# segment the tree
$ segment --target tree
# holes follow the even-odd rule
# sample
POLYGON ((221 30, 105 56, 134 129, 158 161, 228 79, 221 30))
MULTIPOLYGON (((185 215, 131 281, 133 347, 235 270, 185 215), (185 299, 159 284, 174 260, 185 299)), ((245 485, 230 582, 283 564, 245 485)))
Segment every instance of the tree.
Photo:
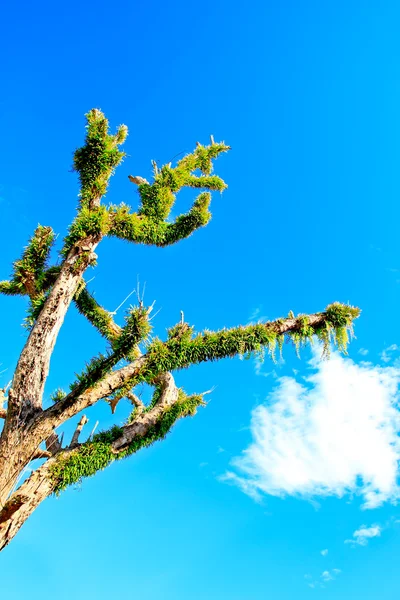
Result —
POLYGON ((173 372, 202 362, 267 350, 273 359, 276 347, 281 349, 285 338, 291 339, 297 347, 317 336, 328 354, 331 340, 345 353, 353 321, 360 313, 357 308, 338 303, 331 304, 323 312, 295 317, 292 313, 275 321, 220 330, 197 332, 183 318, 169 330, 166 339, 149 338, 151 306, 145 306, 142 299, 128 311, 124 326, 119 326, 88 290, 84 278, 85 271, 96 262, 95 248, 105 237, 111 236, 131 242, 163 247, 183 240, 210 221, 211 190, 223 191, 227 184, 212 172, 214 159, 230 149, 223 143, 212 142, 207 146, 200 145, 176 164, 159 167, 155 163, 152 183, 141 177, 128 177, 138 188, 140 207, 135 213, 125 204, 108 206, 101 204, 111 176, 125 155, 120 149, 127 135, 127 128, 122 124, 114 135, 109 133, 108 121, 100 110, 94 109, 87 114, 87 131, 84 145, 75 152, 73 166, 80 179, 80 200, 76 215, 63 242, 60 265, 49 266, 50 255, 55 235, 51 227, 39 225, 20 258, 14 264, 10 280, 0 282, 0 293, 28 296, 29 304, 26 322, 30 331, 9 385, 0 394, 0 415, 3 425, 0 441, 0 549, 5 547, 40 503, 51 494, 58 493, 73 484, 165 437, 177 420, 196 413, 197 408, 205 404, 203 394, 189 395, 175 385, 173 372), (109 349, 106 354, 95 356, 72 384, 68 393, 58 390, 52 396, 53 404, 47 408, 42 407, 44 388, 55 343, 65 316, 72 302, 107 341, 109 349), (79 438, 87 420, 82 411, 102 400, 109 401, 113 414, 122 398, 130 399, 133 409, 125 425, 98 433, 81 443, 79 438), (170 222, 168 218, 175 201, 176 193, 186 186, 201 190, 189 211, 170 222), (67 444, 55 430, 80 413, 81 417, 71 440, 67 444), (153 389, 152 400, 146 405, 135 395, 135 387, 145 383, 153 389), (18 486, 24 467, 36 460, 32 474, 18 486))

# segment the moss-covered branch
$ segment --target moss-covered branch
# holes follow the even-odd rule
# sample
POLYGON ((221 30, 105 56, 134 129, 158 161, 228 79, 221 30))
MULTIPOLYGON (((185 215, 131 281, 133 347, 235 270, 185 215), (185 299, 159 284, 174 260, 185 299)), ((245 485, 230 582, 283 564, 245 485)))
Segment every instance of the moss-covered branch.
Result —
POLYGON ((45 227, 39 224, 25 249, 21 258, 14 262, 13 269, 13 273, 10 281, 4 281, 0 282, 0 293, 11 295, 28 295, 32 300, 42 292, 47 263, 54 240, 54 233, 51 227, 45 227))
POLYGON ((75 295, 74 300, 79 312, 88 319, 89 322, 98 330, 101 335, 113 344, 121 334, 122 328, 114 322, 111 313, 102 307, 88 291, 85 285, 82 285, 75 295))
MULTIPOLYGON (((154 418, 151 412, 141 416, 141 426, 137 434, 123 451, 116 453, 114 447, 124 434, 124 427, 114 427, 107 431, 95 435, 92 440, 82 444, 77 449, 60 454, 49 470, 49 478, 52 483, 53 491, 57 494, 71 485, 81 482, 83 478, 91 476, 104 469, 114 461, 124 458, 166 437, 177 421, 181 418, 194 415, 198 407, 204 403, 201 395, 187 396, 182 392, 179 400, 171 406, 165 406, 154 418)), ((132 427, 131 424, 125 427, 132 427)))
POLYGON ((115 169, 121 162, 125 154, 119 150, 119 146, 125 141, 128 131, 124 124, 119 127, 115 135, 110 135, 108 121, 100 110, 94 108, 86 114, 87 122, 85 144, 74 152, 74 170, 78 173, 81 186, 80 196, 81 200, 81 207, 88 209, 98 206, 101 198, 106 192, 109 179, 115 169))
POLYGON ((136 213, 131 213, 129 207, 125 205, 110 208, 110 226, 108 235, 131 242, 164 247, 175 243, 190 236, 193 232, 207 224, 212 216, 209 210, 212 195, 208 192, 203 192, 197 197, 188 213, 183 214, 177 217, 175 221, 171 223, 166 221, 157 221, 145 216, 141 216, 136 213))
POLYGON ((222 143, 213 142, 208 146, 198 145, 194 152, 186 156, 174 167, 165 164, 160 170, 156 165, 154 172, 154 180, 151 184, 139 177, 130 177, 131 181, 137 183, 141 204, 137 213, 131 211, 128 205, 111 206, 109 210, 108 235, 136 243, 155 245, 161 247, 169 245, 186 238, 197 229, 207 224, 211 216, 208 209, 211 201, 210 191, 223 191, 227 186, 219 176, 211 175, 212 169, 212 162, 220 153, 228 151, 229 147, 222 143), (180 215, 173 223, 167 221, 176 199, 176 195, 183 187, 200 188, 208 191, 203 192, 197 197, 188 213, 180 215), (201 175, 195 175, 196 171, 200 171, 201 175))
POLYGON ((147 353, 120 369, 102 373, 101 379, 96 382, 90 373, 86 379, 84 389, 78 386, 70 393, 44 412, 39 421, 55 427, 79 412, 119 391, 119 397, 139 384, 145 382, 153 386, 160 374, 179 370, 201 362, 212 361, 267 349, 273 357, 276 347, 282 345, 285 338, 292 341, 297 348, 302 344, 310 342, 314 335, 321 340, 327 353, 331 342, 336 344, 339 350, 346 352, 348 337, 351 332, 354 319, 359 316, 360 309, 334 302, 323 312, 310 315, 291 316, 274 321, 211 332, 206 331, 193 336, 193 330, 185 324, 180 324, 169 331, 169 339, 165 341, 155 340, 149 345, 147 353))
POLYGON ((100 354, 92 359, 86 366, 82 373, 78 374, 76 381, 71 384, 70 389, 75 395, 79 395, 89 388, 93 388, 97 384, 103 380, 106 376, 118 362, 125 358, 134 360, 138 345, 145 340, 150 332, 151 328, 149 321, 149 309, 142 306, 130 308, 125 318, 126 325, 121 330, 120 336, 113 341, 113 349, 106 355, 100 354))
POLYGON ((351 332, 353 320, 359 316, 359 309, 339 303, 335 303, 327 307, 325 312, 307 315, 292 316, 267 323, 263 323, 222 330, 215 332, 204 332, 192 337, 173 337, 165 342, 156 340, 151 344, 146 355, 146 364, 140 375, 140 380, 151 381, 161 372, 185 368, 191 365, 259 351, 263 348, 267 348, 273 357, 276 346, 282 345, 285 336, 292 339, 297 349, 301 345, 311 341, 314 335, 322 341, 324 348, 324 353, 328 354, 331 341, 336 344, 340 351, 346 352, 349 332, 351 332))
POLYGON ((208 147, 198 144, 193 153, 189 154, 179 161, 176 167, 172 167, 170 164, 162 166, 160 170, 155 166, 153 184, 146 182, 140 183, 138 187, 141 203, 138 214, 145 216, 156 222, 164 221, 168 217, 176 199, 176 193, 184 187, 193 187, 211 190, 223 191, 227 186, 220 177, 211 175, 214 160, 222 153, 228 151, 229 147, 223 143, 212 142, 208 147), (201 171, 201 176, 196 175, 195 171, 201 171))

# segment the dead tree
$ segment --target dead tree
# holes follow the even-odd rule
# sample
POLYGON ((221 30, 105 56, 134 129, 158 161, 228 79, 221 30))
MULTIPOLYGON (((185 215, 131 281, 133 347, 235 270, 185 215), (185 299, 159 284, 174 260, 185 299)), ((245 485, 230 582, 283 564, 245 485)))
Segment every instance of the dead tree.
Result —
POLYGON ((201 145, 174 165, 168 164, 158 168, 155 162, 152 182, 138 176, 129 178, 137 187, 140 206, 136 213, 126 205, 102 205, 110 177, 125 155, 119 148, 127 136, 127 128, 121 125, 113 136, 109 131, 108 122, 100 110, 94 109, 87 114, 87 131, 85 144, 74 153, 74 168, 80 179, 80 201, 76 216, 65 237, 58 266, 48 265, 55 232, 50 227, 38 226, 19 260, 14 263, 12 277, 0 283, 0 292, 7 295, 24 295, 30 299, 27 320, 30 332, 15 369, 10 386, 0 391, 0 414, 3 424, 0 440, 0 550, 6 546, 39 504, 51 494, 55 493, 165 437, 178 419, 195 414, 198 407, 204 405, 203 394, 188 394, 176 386, 172 373, 198 363, 267 350, 272 356, 286 338, 292 339, 297 347, 317 335, 327 352, 332 339, 344 352, 353 321, 359 314, 358 309, 334 302, 321 313, 282 318, 268 322, 217 331, 196 332, 183 318, 169 330, 166 339, 150 338, 150 309, 140 300, 127 314, 124 326, 117 325, 112 314, 99 305, 87 288, 84 273, 96 260, 96 247, 108 235, 135 243, 163 247, 183 240, 210 220, 211 190, 223 191, 227 187, 221 178, 212 174, 213 160, 230 148, 213 140, 206 146, 201 145), (75 303, 79 311, 108 342, 108 351, 93 358, 71 386, 68 393, 56 391, 51 407, 43 407, 43 393, 56 340, 71 303, 75 303), (87 419, 83 412, 99 401, 109 401, 113 414, 121 398, 130 399, 133 409, 126 423, 80 441, 80 436, 87 419), (172 221, 168 220, 177 192, 185 187, 197 188, 200 192, 189 211, 172 221), (56 430, 80 413, 81 417, 71 440, 65 443, 56 430), (134 393, 139 383, 153 387, 152 400, 145 405, 134 393), (26 480, 19 483, 26 466, 39 465, 26 480))

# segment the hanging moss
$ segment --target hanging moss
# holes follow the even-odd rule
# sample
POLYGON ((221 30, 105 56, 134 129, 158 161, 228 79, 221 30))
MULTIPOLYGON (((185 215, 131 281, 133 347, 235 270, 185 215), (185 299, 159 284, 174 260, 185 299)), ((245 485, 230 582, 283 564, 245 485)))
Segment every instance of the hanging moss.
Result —
POLYGON ((320 314, 320 319, 317 325, 311 325, 307 317, 303 315, 294 318, 294 323, 289 331, 282 335, 281 329, 284 318, 271 323, 251 325, 213 332, 204 332, 195 336, 173 337, 164 342, 158 339, 153 340, 148 349, 146 365, 140 375, 140 381, 152 382, 159 373, 185 368, 191 365, 207 361, 212 361, 259 351, 261 347, 268 349, 270 356, 274 358, 276 345, 282 348, 283 340, 285 336, 293 341, 298 351, 301 345, 312 342, 313 335, 318 337, 323 343, 325 348, 331 341, 332 336, 340 351, 346 352, 349 331, 351 332, 353 319, 359 315, 359 309, 345 305, 336 303, 327 307, 326 311, 320 314))

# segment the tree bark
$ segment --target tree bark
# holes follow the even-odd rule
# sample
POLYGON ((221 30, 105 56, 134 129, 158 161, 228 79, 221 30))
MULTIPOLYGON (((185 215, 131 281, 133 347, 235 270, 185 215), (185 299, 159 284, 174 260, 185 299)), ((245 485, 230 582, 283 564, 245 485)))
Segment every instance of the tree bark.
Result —
POLYGON ((40 409, 45 382, 48 375, 50 360, 58 334, 83 273, 93 258, 93 251, 101 239, 89 238, 73 247, 64 262, 59 275, 21 353, 14 375, 12 387, 9 392, 9 400, 10 416, 13 421, 17 420, 25 421, 40 409))
POLYGON ((10 542, 25 522, 41 502, 51 494, 53 490, 53 485, 51 481, 47 476, 48 470, 52 459, 51 459, 32 474, 6 502, 0 511, 0 551, 10 542))

